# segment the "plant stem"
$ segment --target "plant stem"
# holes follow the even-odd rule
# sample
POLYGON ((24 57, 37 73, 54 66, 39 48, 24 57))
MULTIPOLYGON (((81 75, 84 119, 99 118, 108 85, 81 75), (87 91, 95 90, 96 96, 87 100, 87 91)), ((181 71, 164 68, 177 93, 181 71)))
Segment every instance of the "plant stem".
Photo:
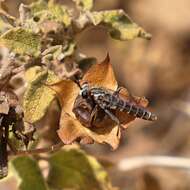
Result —
POLYGON ((31 150, 27 150, 23 151, 24 150, 19 150, 15 152, 11 152, 8 154, 14 156, 23 155, 31 155, 45 153, 53 152, 59 149, 65 145, 61 142, 59 142, 59 143, 46 148, 39 148, 31 150))

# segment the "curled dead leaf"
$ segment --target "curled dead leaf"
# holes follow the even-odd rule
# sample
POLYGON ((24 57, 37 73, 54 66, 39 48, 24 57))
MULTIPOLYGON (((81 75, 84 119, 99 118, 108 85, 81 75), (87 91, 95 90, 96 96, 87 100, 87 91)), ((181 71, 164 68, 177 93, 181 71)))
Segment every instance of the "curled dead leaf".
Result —
MULTIPOLYGON (((84 99, 79 93, 80 89, 77 84, 70 80, 64 80, 60 82, 52 85, 51 84, 51 88, 54 89, 57 93, 63 108, 62 111, 60 123, 60 129, 58 130, 58 134, 61 139, 65 144, 69 144, 75 141, 79 141, 82 143, 86 143, 88 144, 93 142, 104 143, 110 144, 114 150, 118 147, 121 135, 120 132, 120 127, 100 108, 99 107, 95 110, 95 105, 94 101, 90 98, 84 99)), ((100 63, 92 65, 86 73, 80 82, 80 84, 87 82, 90 86, 95 87, 101 87, 110 90, 114 92, 118 87, 110 60, 109 55, 107 55, 106 59, 100 63)), ((142 98, 130 95, 130 93, 123 87, 119 93, 119 98, 144 108, 147 106, 148 102, 145 98, 142 98)), ((117 110, 110 110, 119 120, 123 128, 127 128, 129 122, 133 121, 135 117, 128 114, 128 113, 117 110)))
POLYGON ((81 79, 81 83, 87 82, 92 86, 97 86, 106 88, 112 90, 116 90, 118 86, 111 63, 110 62, 110 58, 108 53, 105 59, 105 60, 100 63, 95 64, 90 67, 90 68, 84 76, 82 80, 81 79))
POLYGON ((62 111, 60 124, 61 128, 58 130, 58 134, 61 139, 62 139, 63 143, 67 144, 71 144, 73 141, 78 140, 80 140, 89 137, 96 142, 101 143, 106 143, 111 145, 113 149, 116 149, 118 147, 119 143, 120 135, 120 131, 118 134, 118 126, 110 127, 112 126, 106 126, 103 128, 93 128, 89 129, 83 126, 79 121, 79 120, 72 117, 68 114, 63 111, 62 111))
POLYGON ((74 102, 76 98, 79 93, 79 89, 78 85, 71 80, 63 80, 59 82, 48 86, 54 90, 57 94, 62 107, 66 113, 71 114, 69 115, 74 116, 73 112, 72 111, 72 107, 73 109, 74 102))

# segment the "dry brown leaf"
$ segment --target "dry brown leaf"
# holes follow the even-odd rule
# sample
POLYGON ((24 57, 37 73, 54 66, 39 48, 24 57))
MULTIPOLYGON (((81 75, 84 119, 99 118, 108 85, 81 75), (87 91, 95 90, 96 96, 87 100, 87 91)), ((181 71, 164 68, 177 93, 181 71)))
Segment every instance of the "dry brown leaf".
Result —
MULTIPOLYGON (((91 122, 91 117, 94 107, 94 102, 90 99, 85 99, 80 96, 79 93, 80 90, 77 84, 70 80, 64 80, 57 83, 50 86, 50 87, 57 92, 59 98, 63 108, 61 116, 60 125, 60 129, 58 130, 58 134, 61 139, 65 144, 69 144, 75 141, 80 141, 80 143, 89 144, 95 142, 102 143, 106 143, 112 146, 113 150, 118 147, 120 138, 120 128, 103 110, 99 108, 96 112, 96 116, 91 122)), ((102 63, 92 65, 90 69, 86 73, 80 83, 88 82, 92 87, 102 87, 114 91, 117 89, 118 85, 116 80, 114 74, 110 61, 109 54, 106 58, 102 63)), ((130 95, 130 93, 123 87, 119 93, 119 97, 124 100, 130 102, 139 106, 146 107, 148 103, 146 99, 130 95)), ((131 116, 127 113, 116 110, 111 112, 119 119, 121 123, 123 128, 127 128, 129 122, 133 121, 136 117, 131 116)))
POLYGON ((80 144, 93 144, 94 142, 94 140, 90 137, 85 137, 80 140, 80 144))
POLYGON ((63 111, 62 111, 60 124, 61 128, 58 130, 58 134, 59 136, 65 144, 71 144, 73 141, 78 140, 83 138, 88 137, 92 138, 95 142, 102 143, 106 143, 111 145, 113 149, 116 149, 118 147, 119 143, 120 136, 120 132, 118 132, 118 127, 116 126, 112 127, 108 126, 106 126, 103 128, 94 128, 89 129, 85 127, 76 119, 72 117, 68 114, 63 111))
POLYGON ((110 63, 110 58, 108 53, 107 56, 103 62, 95 64, 90 67, 90 68, 84 76, 81 82, 81 83, 88 82, 91 86, 102 87, 112 90, 116 90, 118 86, 117 81, 116 81, 112 66, 110 63))
POLYGON ((51 89, 53 89, 57 94, 60 101, 61 105, 65 112, 69 114, 74 117, 74 113, 72 111, 75 100, 79 93, 79 89, 80 90, 77 84, 70 80, 63 80, 59 82, 52 85, 49 85, 51 89))

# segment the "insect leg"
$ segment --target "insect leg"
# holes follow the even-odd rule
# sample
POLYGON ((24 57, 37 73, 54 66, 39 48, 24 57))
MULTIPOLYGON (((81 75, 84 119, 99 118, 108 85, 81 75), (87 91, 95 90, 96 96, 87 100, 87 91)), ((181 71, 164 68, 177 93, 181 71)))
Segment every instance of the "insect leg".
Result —
POLYGON ((0 115, 0 127, 3 119, 3 116, 0 115))
POLYGON ((99 105, 101 109, 103 109, 110 118, 114 121, 120 126, 120 122, 118 118, 111 112, 102 105, 99 105))
POLYGON ((117 123, 118 127, 117 134, 118 137, 120 133, 119 127, 120 129, 121 125, 119 120, 113 113, 112 114, 109 110, 105 109, 104 110, 107 114, 113 121, 117 123))
POLYGON ((90 125, 92 125, 94 120, 95 120, 96 116, 97 116, 98 106, 97 104, 92 111, 90 118, 90 125))
POLYGON ((104 110, 110 118, 114 121, 119 125, 120 125, 120 122, 118 118, 112 113, 108 110, 106 109, 104 109, 104 110))

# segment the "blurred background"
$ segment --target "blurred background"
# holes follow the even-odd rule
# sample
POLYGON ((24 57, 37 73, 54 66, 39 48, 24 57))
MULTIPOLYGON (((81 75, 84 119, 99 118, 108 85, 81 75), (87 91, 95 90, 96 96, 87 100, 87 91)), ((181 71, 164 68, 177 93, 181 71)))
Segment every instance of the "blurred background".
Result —
MULTIPOLYGON (((159 155, 186 157, 190 157, 190 52, 190 1, 188 0, 95 0, 95 5, 94 10, 124 9, 133 20, 140 25, 153 36, 151 41, 140 39, 127 42, 122 42, 111 39, 107 34, 103 28, 96 29, 92 28, 85 31, 77 37, 80 51, 88 56, 96 57, 99 61, 103 60, 107 52, 109 52, 117 79, 121 85, 126 87, 133 94, 139 96, 145 96, 150 102, 150 109, 158 115, 158 121, 152 123, 141 120, 131 123, 129 128, 124 132, 121 145, 116 151, 110 151, 109 146, 95 145, 90 145, 82 147, 88 152, 96 156, 102 160, 112 162, 115 166, 107 168, 114 186, 118 186, 122 190, 190 190, 190 171, 165 167, 153 167, 155 166, 141 167, 128 171, 119 171, 117 166, 122 160, 136 156, 159 155)), ((18 9, 18 5, 22 2, 27 4, 30 1, 6 0, 11 14, 15 15, 18 9)), ((62 0, 61 2, 70 2, 62 0)))

